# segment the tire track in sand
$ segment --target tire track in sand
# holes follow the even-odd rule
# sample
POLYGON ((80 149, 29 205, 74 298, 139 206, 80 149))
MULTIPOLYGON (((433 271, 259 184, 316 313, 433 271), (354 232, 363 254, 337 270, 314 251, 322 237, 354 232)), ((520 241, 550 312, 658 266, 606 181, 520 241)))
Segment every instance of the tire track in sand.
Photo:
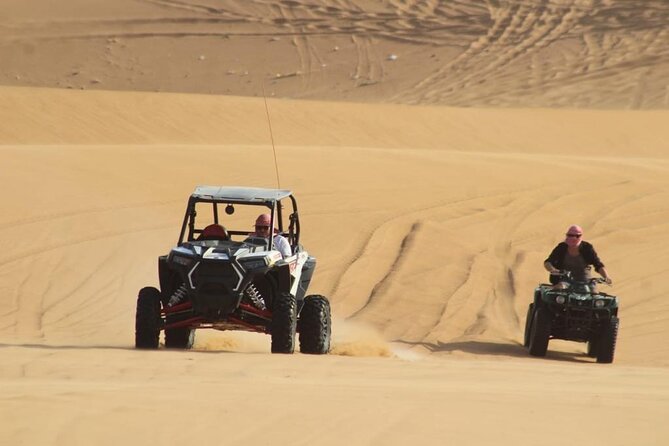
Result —
MULTIPOLYGON (((457 81, 451 82, 446 78, 434 80, 438 83, 433 89, 422 94, 421 98, 429 102, 442 102, 447 101, 455 105, 469 101, 478 94, 478 89, 473 87, 496 77, 506 67, 515 62, 518 58, 538 52, 567 34, 578 25, 583 18, 593 13, 589 10, 575 7, 573 1, 571 6, 553 6, 545 0, 541 5, 532 7, 520 6, 514 11, 509 24, 494 42, 486 48, 486 53, 476 53, 482 57, 469 60, 467 64, 459 67, 457 81)), ((592 5, 593 0, 582 0, 588 5, 592 5)))
POLYGON ((502 7, 496 7, 496 3, 491 3, 491 0, 487 0, 490 18, 493 20, 485 35, 480 37, 469 45, 467 49, 450 62, 416 84, 407 91, 401 92, 393 97, 392 100, 405 100, 411 98, 413 102, 421 102, 415 98, 421 98, 433 91, 435 84, 446 82, 450 77, 452 73, 456 73, 463 70, 468 67, 472 60, 476 60, 477 56, 486 52, 498 41, 510 24, 517 11, 518 7, 513 5, 502 7))
POLYGON ((353 318, 366 309, 372 302, 376 295, 385 291, 394 273, 399 269, 406 254, 414 243, 415 235, 421 226, 421 222, 414 222, 408 232, 402 240, 392 263, 386 273, 380 281, 375 284, 363 305, 353 313, 348 316, 348 318, 353 318))

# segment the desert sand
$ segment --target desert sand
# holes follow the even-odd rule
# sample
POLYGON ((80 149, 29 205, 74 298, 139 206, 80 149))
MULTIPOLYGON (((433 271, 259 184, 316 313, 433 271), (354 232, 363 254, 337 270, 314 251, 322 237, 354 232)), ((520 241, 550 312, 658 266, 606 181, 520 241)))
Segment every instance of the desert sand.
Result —
POLYGON ((28 2, 5 0, 0 7, 0 181, 0 444, 248 444, 661 445, 669 443, 669 302, 669 89, 669 5, 662 1, 501 1, 461 2, 415 1, 243 1, 185 0, 28 2), (138 351, 133 348, 135 300, 140 287, 158 284, 156 260, 176 243, 187 198, 197 184, 277 187, 263 88, 267 98, 282 188, 292 189, 299 201, 304 245, 319 261, 310 292, 328 295, 333 307, 333 345, 329 356, 271 355, 265 334, 199 331, 193 351, 138 351), (586 239, 595 245, 615 283, 604 290, 620 297, 621 326, 614 364, 598 364, 585 355, 585 344, 551 340, 547 358, 530 358, 521 343, 526 309, 536 284, 547 280, 542 261, 572 223, 583 225, 586 239))

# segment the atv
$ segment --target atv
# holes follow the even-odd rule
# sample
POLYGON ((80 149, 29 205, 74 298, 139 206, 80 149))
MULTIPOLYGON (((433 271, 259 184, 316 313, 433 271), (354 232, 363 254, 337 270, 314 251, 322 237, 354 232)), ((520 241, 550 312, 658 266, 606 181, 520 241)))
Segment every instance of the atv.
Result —
POLYGON ((231 187, 198 186, 189 198, 177 245, 166 255, 158 257, 159 289, 152 287, 141 288, 137 299, 135 333, 135 346, 144 349, 158 349, 160 332, 164 331, 165 348, 188 349, 193 346, 195 330, 207 328, 222 330, 240 330, 270 334, 272 353, 293 353, 297 334, 301 353, 326 354, 330 349, 331 326, 330 304, 326 297, 319 295, 305 295, 316 266, 316 259, 307 252, 300 243, 300 225, 296 201, 291 191, 274 189, 231 187), (270 213, 270 228, 276 228, 274 236, 265 238, 254 236, 244 229, 258 213, 270 213), (291 255, 284 258, 275 245, 276 234, 284 237, 290 245, 291 255), (289 203, 290 210, 285 221, 284 203, 289 203), (240 227, 230 231, 228 224, 240 227), (243 209, 247 216, 237 216, 243 209))
POLYGON ((609 363, 613 361, 619 325, 617 297, 596 290, 596 283, 605 283, 604 279, 598 278, 585 281, 575 281, 567 271, 551 275, 551 284, 541 284, 535 289, 533 302, 529 306, 526 319, 524 338, 524 345, 532 356, 546 356, 549 339, 561 339, 579 342, 587 342, 587 355, 596 359, 598 363, 609 363))

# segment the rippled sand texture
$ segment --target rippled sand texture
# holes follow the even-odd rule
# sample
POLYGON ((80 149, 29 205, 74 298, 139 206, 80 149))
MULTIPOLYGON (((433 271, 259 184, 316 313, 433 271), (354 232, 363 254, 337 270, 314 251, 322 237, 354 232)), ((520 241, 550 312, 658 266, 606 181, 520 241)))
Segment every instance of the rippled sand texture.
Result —
POLYGON ((669 5, 666 1, 406 1, 2 0, 0 10, 0 445, 238 444, 261 445, 562 445, 616 446, 669 444, 669 225, 669 111, 667 107, 667 29, 669 5), (200 331, 193 351, 134 350, 135 300, 140 287, 158 284, 156 259, 176 243, 187 198, 197 184, 277 187, 263 89, 266 93, 282 187, 292 189, 298 197, 303 244, 319 261, 310 292, 329 296, 334 311, 331 355, 271 355, 268 336, 252 333, 200 331), (537 284, 547 279, 541 263, 569 225, 581 224, 615 281, 606 291, 619 296, 621 324, 614 364, 599 364, 585 355, 585 344, 551 340, 546 358, 530 358, 521 344, 526 310, 537 284))
POLYGON ((597 423, 579 424, 579 436, 594 444, 664 444, 669 435, 662 422, 669 406, 669 352, 667 342, 669 168, 665 111, 483 110, 270 100, 282 184, 298 194, 305 245, 320 262, 310 291, 331 297, 334 316, 333 354, 323 357, 270 355, 267 336, 199 331, 193 352, 133 350, 134 304, 138 288, 157 284, 156 259, 175 243, 188 193, 198 184, 275 185, 263 100, 185 95, 0 88, 2 212, 0 219, 0 289, 3 305, 0 322, 0 431, 14 444, 131 443, 141 441, 207 440, 212 429, 224 429, 226 440, 251 442, 350 444, 443 444, 444 437, 460 444, 489 444, 502 436, 517 445, 563 444, 563 425, 597 416, 621 421, 604 432, 597 423), (525 312, 535 285, 546 278, 540 263, 572 222, 581 223, 607 265, 616 285, 610 291, 620 296, 622 326, 614 365, 599 365, 585 356, 584 344, 553 341, 546 359, 529 358, 521 343, 525 312), (152 422, 173 417, 175 409, 194 415, 197 425, 152 422), (36 427, 35 418, 51 420, 36 427))
POLYGON ((264 82, 268 94, 280 97, 470 106, 657 109, 669 107, 669 3, 663 0, 511 0, 440 1, 434 0, 340 1, 308 0, 234 0, 228 1, 204 0, 69 0, 65 2, 5 0, 0 7, 0 83, 8 85, 45 86, 68 88, 189 92, 260 96, 264 82))

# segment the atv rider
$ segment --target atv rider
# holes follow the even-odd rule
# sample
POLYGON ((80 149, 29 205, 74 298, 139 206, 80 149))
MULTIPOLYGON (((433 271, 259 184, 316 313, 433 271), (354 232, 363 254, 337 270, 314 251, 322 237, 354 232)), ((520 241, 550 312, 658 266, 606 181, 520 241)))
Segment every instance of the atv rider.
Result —
MULTIPOLYGON (((588 281, 591 277, 590 272, 591 268, 590 265, 594 266, 596 272, 600 274, 605 280, 607 284, 611 285, 612 281, 597 254, 592 244, 582 240, 583 235, 583 231, 581 227, 577 225, 573 225, 568 228, 565 241, 558 244, 552 251, 548 257, 544 262, 544 267, 552 275, 565 271, 571 272, 572 278, 577 281, 588 281)), ((551 276, 551 283, 555 282, 551 276)))
MULTIPOLYGON (((269 214, 260 214, 257 218, 255 224, 255 232, 250 234, 250 236, 268 238, 270 233, 270 228, 271 218, 269 214)), ((280 234, 274 234, 273 242, 275 249, 279 251, 284 259, 292 255, 292 251, 288 240, 280 234)))

